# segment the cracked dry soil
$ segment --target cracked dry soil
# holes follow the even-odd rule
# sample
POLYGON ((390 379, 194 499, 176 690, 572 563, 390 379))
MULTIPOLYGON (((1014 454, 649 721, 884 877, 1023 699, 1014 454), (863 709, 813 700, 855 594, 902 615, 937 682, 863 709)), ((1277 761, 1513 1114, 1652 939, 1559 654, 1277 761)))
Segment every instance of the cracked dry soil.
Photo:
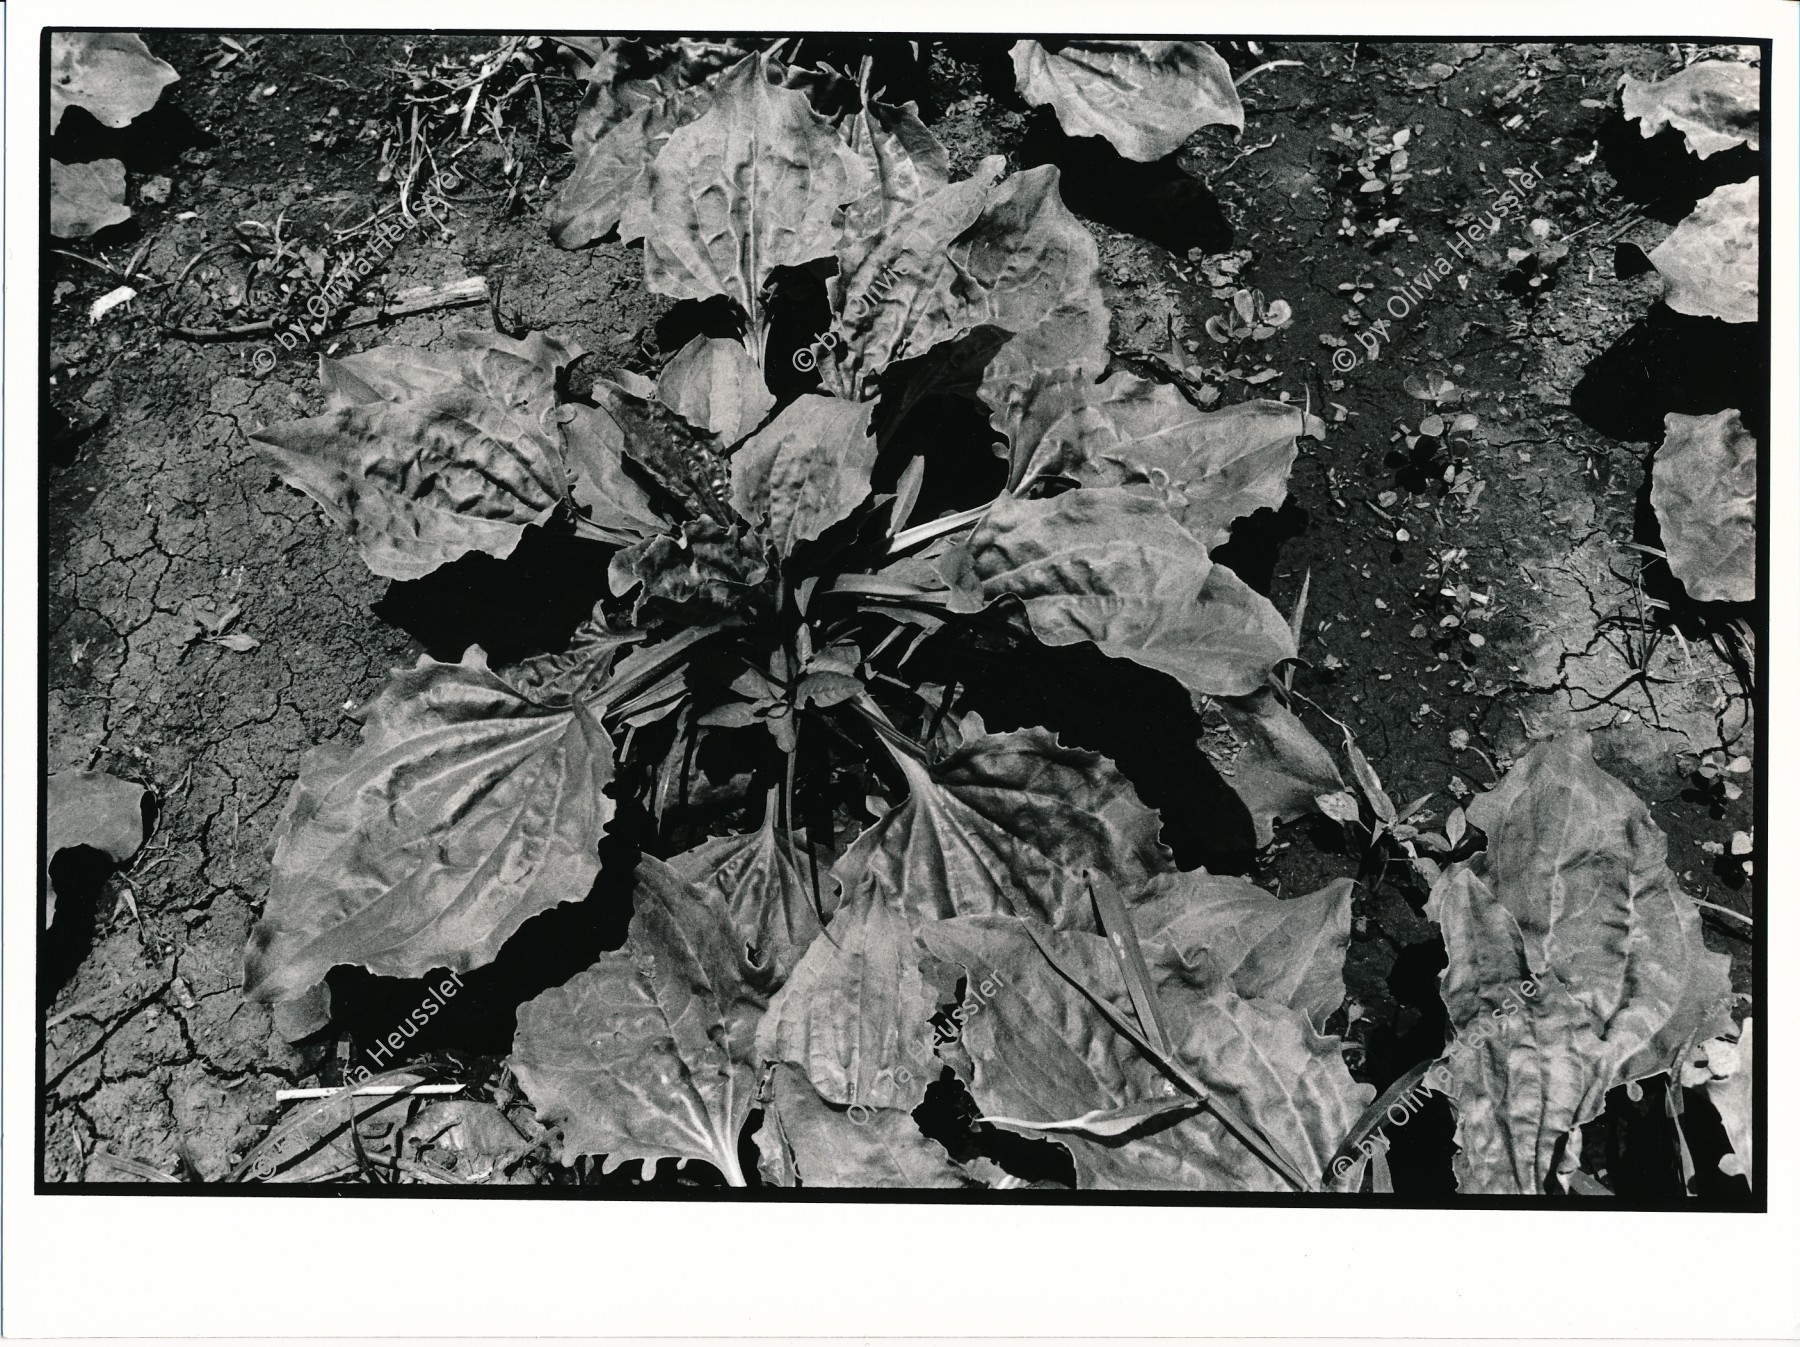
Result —
MULTIPOLYGON (((1752 661, 1726 630, 1737 614, 1693 606, 1637 546, 1657 543, 1645 477, 1664 413, 1738 408, 1760 433, 1768 390, 1759 337, 1657 310, 1658 279, 1617 266, 1621 243, 1649 249, 1714 182, 1678 163, 1679 138, 1637 143, 1612 94, 1620 74, 1666 74, 1665 49, 1621 44, 1220 44, 1237 71, 1281 59, 1244 86, 1248 127, 1238 140, 1204 131, 1160 177, 1061 140, 1005 91, 1003 42, 934 56, 922 101, 959 174, 987 153, 1063 164, 1065 196, 1097 236, 1122 357, 1189 361, 1190 387, 1309 402, 1333 424, 1296 464, 1289 504, 1241 526, 1227 559, 1288 612, 1309 584, 1298 691, 1354 729, 1396 801, 1431 793, 1437 818, 1539 739, 1575 725, 1593 731, 1601 763, 1647 798, 1690 893, 1745 912, 1752 888, 1738 862, 1702 848, 1753 826, 1754 790, 1730 801, 1697 785, 1698 754, 1753 754, 1752 661), (1452 232, 1513 169, 1535 174, 1523 214, 1381 338, 1379 357, 1334 369, 1332 354, 1371 330, 1395 284, 1446 252, 1452 232), (1399 195, 1364 195, 1331 126, 1410 128, 1413 176, 1399 195), (1290 303, 1294 319, 1268 342, 1221 348, 1203 330, 1239 284, 1290 303), (1430 411, 1403 384, 1426 368, 1447 373, 1476 429, 1406 447, 1430 411), (1570 250, 1542 285, 1506 256, 1537 218, 1570 250)), ((354 728, 343 713, 424 648, 445 659, 478 640, 503 657, 551 646, 580 616, 579 603, 529 603, 519 570, 459 563, 445 580, 393 586, 370 575, 345 540, 256 457, 248 433, 319 407, 313 362, 295 354, 258 376, 251 341, 200 345, 162 335, 154 293, 89 328, 85 307, 116 282, 96 269, 50 255, 52 403, 75 423, 104 414, 93 434, 48 458, 46 513, 47 770, 94 767, 146 783, 156 798, 153 833, 127 873, 92 875, 42 949, 44 1181, 129 1180, 112 1155, 190 1180, 223 1178, 275 1119, 277 1087, 339 1079, 347 1046, 287 1044, 266 1010, 240 998, 242 948, 267 886, 266 848, 303 753, 354 728), (195 638, 195 613, 239 606, 244 653, 195 638), (521 614, 469 623, 516 600, 521 614)), ((366 142, 313 135, 388 114, 384 62, 412 50, 475 52, 483 40, 311 35, 272 42, 251 68, 210 69, 211 37, 163 33, 152 45, 183 74, 170 93, 180 123, 126 165, 172 178, 167 203, 136 202, 135 234, 79 249, 114 261, 147 245, 142 272, 165 279, 247 219, 317 230, 358 221, 388 199, 366 142)), ((371 290, 503 273, 507 309, 612 364, 651 370, 675 348, 657 340, 668 302, 644 292, 636 248, 554 249, 533 209, 502 214, 475 154, 472 190, 398 246, 371 290)), ((1386 873, 1361 886, 1343 1026, 1358 1075, 1385 1085, 1438 1033, 1431 927, 1420 890, 1386 873)), ((1262 881, 1300 892, 1357 869, 1334 825, 1287 824, 1270 853, 1238 859, 1262 881)), ((334 341, 423 345, 490 318, 476 307, 345 330, 334 341)), ((1730 921, 1708 921, 1708 945, 1731 954, 1735 988, 1750 988, 1750 944, 1730 921)), ((1445 1147, 1448 1125, 1405 1128, 1406 1145, 1445 1147)), ((573 84, 549 104, 552 128, 569 124, 573 84)), ((542 548, 519 565, 553 574, 558 554, 542 548)), ((568 155, 545 141, 542 167, 559 178, 568 155)), ((1336 746, 1328 721, 1308 713, 1315 735, 1336 746)))

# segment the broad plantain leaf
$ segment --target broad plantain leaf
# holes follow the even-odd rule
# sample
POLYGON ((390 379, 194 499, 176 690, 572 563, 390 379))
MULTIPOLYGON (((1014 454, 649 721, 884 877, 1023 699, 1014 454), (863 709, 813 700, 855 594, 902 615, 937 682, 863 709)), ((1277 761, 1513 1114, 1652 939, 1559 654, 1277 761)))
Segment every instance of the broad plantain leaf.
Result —
POLYGON ((1757 322, 1759 314, 1759 237, 1760 179, 1722 185, 1700 201, 1667 238, 1649 253, 1649 259, 1665 281, 1664 304, 1677 312, 1738 323, 1757 322))
POLYGON ((658 394, 662 403, 693 425, 714 434, 723 445, 735 444, 760 425, 775 405, 775 399, 766 386, 760 369, 739 341, 701 336, 694 337, 664 368, 658 380, 658 394))
MULTIPOLYGON (((984 1116, 1028 1120, 1061 1120, 1175 1100, 1175 1088, 1159 1068, 1135 1052, 1082 993, 1051 968, 1030 937, 1025 919, 991 916, 940 921, 921 928, 920 939, 934 956, 970 970, 990 968, 1004 977, 1004 990, 967 1019, 962 1041, 973 1069, 970 1087, 984 1116)), ((1317 1034, 1299 1012, 1272 1001, 1242 998, 1219 978, 1208 988, 1183 984, 1160 991, 1177 1060, 1222 1100, 1282 1145, 1312 1182, 1324 1180, 1326 1162, 1375 1091, 1350 1079, 1336 1040, 1317 1034)), ((1284 1180, 1209 1111, 1196 1107, 1161 1114, 1124 1133, 1042 1132, 1072 1152, 1080 1188, 1290 1191, 1284 1180)), ((1105 938, 1079 931, 1052 932, 1037 933, 1070 970, 1128 1019, 1131 1001, 1105 938)), ((1164 959, 1154 942, 1145 942, 1153 964, 1164 959)))
MULTIPOLYGON (((64 849, 81 846, 93 847, 121 865, 137 853, 144 841, 142 805, 146 790, 142 785, 99 771, 74 770, 50 774, 45 785, 45 867, 64 849)), ((54 921, 57 895, 46 868, 46 928, 54 921)))
POLYGON ((881 371, 894 362, 923 356, 935 347, 985 326, 1016 334, 1031 333, 1054 323, 1071 357, 1096 377, 1105 366, 1106 313, 1098 285, 1098 248, 1092 236, 1062 204, 1057 168, 1047 165, 1000 180, 1004 162, 997 155, 984 160, 972 178, 943 187, 899 216, 875 243, 841 257, 840 314, 830 342, 817 345, 822 385, 844 398, 870 397, 881 371))
POLYGON ((655 293, 699 301, 718 294, 736 301, 750 321, 752 350, 760 356, 762 323, 759 298, 772 271, 830 256, 838 238, 834 222, 838 208, 863 194, 863 167, 826 121, 815 113, 803 93, 770 84, 767 57, 754 54, 722 75, 712 104, 701 118, 674 131, 649 169, 650 212, 645 251, 646 282, 655 293))
POLYGON ((1242 697, 1219 698, 1216 703, 1242 748, 1221 770, 1251 816, 1259 849, 1273 842, 1274 826, 1314 811, 1318 797, 1343 791, 1344 783, 1334 759, 1291 710, 1281 703, 1274 690, 1266 686, 1242 697))
POLYGON ((866 248, 923 198, 949 185, 948 153, 919 119, 915 103, 894 106, 868 100, 855 116, 847 119, 841 128, 849 146, 864 166, 867 191, 845 207, 841 241, 837 249, 841 273, 850 274, 866 248))
POLYGON ((49 131, 55 133, 68 106, 82 107, 104 127, 120 129, 156 104, 164 87, 180 78, 173 67, 154 56, 134 32, 54 32, 50 34, 49 131))
POLYGON ((627 546, 666 531, 667 523, 648 494, 625 467, 624 436, 618 421, 599 409, 573 403, 558 410, 564 453, 572 478, 570 495, 583 512, 578 528, 602 540, 627 546))
POLYGON ((115 159, 103 159, 85 163, 67 164, 51 159, 50 233, 61 238, 82 238, 131 218, 133 212, 124 204, 126 177, 122 162, 115 159))
POLYGON ((1757 443, 1744 427, 1739 412, 1734 409, 1698 417, 1669 412, 1665 417, 1665 439, 1655 455, 1651 494, 1670 568, 1692 598, 1702 601, 1751 602, 1756 594, 1757 443))
POLYGON ((520 1007, 511 1066, 543 1122, 561 1127, 565 1165, 582 1155, 605 1155, 607 1172, 626 1161, 680 1157, 710 1162, 736 1187, 745 1184, 738 1160, 738 1139, 756 1096, 755 1027, 767 1004, 767 989, 751 966, 720 902, 680 878, 670 867, 647 856, 638 866, 631 924, 625 949, 602 955, 594 967, 520 1007))
POLYGON ((955 1188, 969 1186, 941 1144, 926 1137, 908 1111, 892 1108, 845 1110, 822 1099, 797 1067, 780 1063, 771 1070, 770 1095, 758 1141, 764 1158, 762 1167, 765 1178, 781 1186, 901 1188, 955 1188))
POLYGON ((804 843, 796 839, 791 850, 779 832, 771 809, 757 832, 713 839, 670 859, 669 864, 685 881, 715 894, 726 910, 739 937, 749 948, 749 959, 759 969, 766 969, 770 985, 778 986, 786 982, 821 929, 812 894, 813 876, 796 869, 796 857, 803 866, 810 857, 804 843))
POLYGON ((814 940, 782 990, 775 996, 757 1031, 757 1052, 763 1061, 796 1066, 821 1098, 835 1105, 910 1111, 923 1101, 926 1086, 937 1074, 931 1070, 933 1031, 928 1021, 935 1009, 917 967, 912 928, 901 909, 861 894, 833 917, 827 934, 814 940))
POLYGON ((790 557, 802 542, 818 539, 833 525, 847 518, 868 495, 878 447, 869 432, 873 405, 804 393, 737 451, 731 466, 731 503, 739 515, 756 523, 767 519, 768 533, 780 555, 790 557))
POLYGON ((1159 840, 1160 818, 1140 802, 1130 784, 1104 756, 1062 745, 1045 729, 1029 729, 978 738, 930 767, 904 756, 897 760, 908 781, 909 797, 859 836, 833 869, 849 906, 868 896, 909 913, 917 920, 989 913, 1029 914, 1057 927, 1095 927, 1083 872, 1092 868, 1112 877, 1121 888, 1132 892, 1173 865, 1159 840))
POLYGON ((462 972, 492 961, 507 938, 534 914, 584 897, 598 871, 597 845, 614 812, 605 790, 613 775, 613 748, 594 711, 580 704, 552 708, 528 699, 489 669, 479 647, 471 647, 460 664, 440 663, 422 656, 414 669, 396 673, 368 706, 360 746, 330 743, 309 753, 273 841, 271 892, 264 915, 252 932, 246 955, 245 996, 278 1002, 302 996, 336 965, 358 965, 384 976, 415 977, 440 967, 462 972))
POLYGON ((628 98, 645 100, 614 122, 605 120, 592 93, 577 117, 570 144, 576 158, 575 168, 561 185, 547 212, 553 240, 563 248, 579 248, 618 230, 621 243, 640 238, 649 214, 648 176, 651 165, 676 130, 699 117, 707 106, 707 94, 698 90, 666 90, 639 80, 627 83, 628 98))
POLYGON ((570 492, 554 418, 557 371, 577 358, 576 350, 538 335, 524 342, 485 334, 465 334, 454 347, 434 353, 387 348, 323 366, 331 412, 263 429, 251 437, 289 484, 307 493, 350 535, 372 570, 391 579, 414 579, 471 550, 508 557, 527 526, 545 521, 570 492))
POLYGON ((1164 500, 1171 514, 1209 549, 1226 541, 1233 521, 1260 508, 1278 508, 1287 495, 1287 482, 1305 425, 1301 409, 1275 401, 1251 401, 1210 413, 1198 410, 1173 388, 1119 373, 1097 385, 1077 369, 1041 370, 1026 387, 1011 390, 993 419, 1010 444, 1010 484, 1016 492, 1033 479, 1062 477, 1086 486, 1120 486, 1164 500))
POLYGON ((1220 971, 1240 996, 1274 1001, 1298 1011, 1317 1029, 1341 1006, 1345 993, 1343 964, 1350 940, 1354 883, 1340 879, 1307 896, 1280 900, 1245 879, 1194 871, 1155 877, 1132 910, 1133 923, 1144 942, 1162 946, 1163 959, 1152 968, 1159 990, 1204 985, 1220 971))
POLYGON ((1625 119, 1639 121, 1642 136, 1648 140, 1670 125, 1682 133, 1690 150, 1702 159, 1742 143, 1758 149, 1760 114, 1760 70, 1735 62, 1700 62, 1659 81, 1642 81, 1628 74, 1623 78, 1622 99, 1625 119))
POLYGON ((1611 1087, 1679 1067, 1697 1043, 1729 1028, 1729 959, 1704 951, 1696 909, 1666 865, 1666 840, 1637 796, 1594 764, 1588 734, 1576 731, 1540 745, 1467 809, 1469 821, 1487 834, 1487 851, 1444 870, 1426 910, 1443 929, 1448 958, 1440 987, 1455 1037, 1443 1057, 1457 1126, 1456 1176, 1464 1192, 1541 1194, 1555 1168, 1557 1148, 1573 1130, 1599 1115, 1611 1087))
POLYGON ((1272 605, 1224 566, 1212 562, 1203 543, 1179 523, 1163 501, 1119 486, 1070 491, 1045 501, 1002 496, 964 544, 948 553, 940 569, 953 588, 952 609, 971 613, 1008 596, 1018 599, 1037 638, 1052 646, 1091 641, 1109 656, 1129 659, 1172 676, 1191 692, 1207 695, 1245 695, 1260 686, 1276 663, 1296 655, 1291 630, 1272 605))
POLYGON ((1011 51, 1018 91, 1032 106, 1052 105, 1064 131, 1071 136, 1104 136, 1124 157, 1148 163, 1174 153, 1198 128, 1219 123, 1243 130, 1244 111, 1226 62, 1205 42, 1075 41, 1051 51, 1037 41, 1020 41, 1011 51))

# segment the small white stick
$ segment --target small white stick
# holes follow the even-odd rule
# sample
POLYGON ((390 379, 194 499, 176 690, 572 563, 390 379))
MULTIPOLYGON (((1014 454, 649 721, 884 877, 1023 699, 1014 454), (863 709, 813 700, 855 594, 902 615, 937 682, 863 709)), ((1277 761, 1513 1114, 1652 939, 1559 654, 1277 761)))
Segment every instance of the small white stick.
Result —
MULTIPOLYGON (((432 1095, 437 1094, 452 1094, 466 1088, 459 1084, 440 1083, 436 1084, 412 1085, 398 1084, 361 1086, 352 1093, 358 1097, 380 1097, 404 1094, 432 1095)), ((330 1097, 342 1093, 342 1087, 308 1087, 277 1090, 277 1103, 330 1097)))

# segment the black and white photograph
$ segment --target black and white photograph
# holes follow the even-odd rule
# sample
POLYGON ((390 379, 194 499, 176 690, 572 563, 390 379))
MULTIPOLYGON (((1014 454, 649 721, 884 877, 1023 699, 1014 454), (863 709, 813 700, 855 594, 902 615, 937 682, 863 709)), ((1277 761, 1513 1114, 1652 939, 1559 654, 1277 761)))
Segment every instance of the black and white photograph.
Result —
MULTIPOLYGON (((35 405, 35 480, 8 488, 8 594, 8 733, 7 1176, 79 1226, 85 1202, 284 1223, 379 1209, 383 1219, 618 1227, 666 1205, 689 1228, 764 1221, 1056 1219, 1129 1246, 1133 1231, 1383 1213, 1640 1213, 1633 1241, 1684 1246, 1693 1279, 1726 1278, 1738 1244, 1688 1242, 1668 1219, 1768 1219, 1773 1147, 1764 1046, 1770 885, 1771 578, 1795 540, 1771 542, 1771 482, 1792 483, 1792 294, 1792 122, 1772 115, 1794 41, 1692 6, 1683 29, 1496 34, 1491 6, 1359 34, 1349 6, 1312 32, 1282 31, 1279 6, 1147 28, 862 31, 848 10, 842 26, 653 29, 648 8, 501 32, 532 15, 467 10, 434 29, 245 12, 262 26, 91 26, 39 9, 8 33, 11 105, 9 256, 9 427, 35 405)), ((1368 1261, 1365 1294, 1407 1296, 1409 1275, 1368 1261)))

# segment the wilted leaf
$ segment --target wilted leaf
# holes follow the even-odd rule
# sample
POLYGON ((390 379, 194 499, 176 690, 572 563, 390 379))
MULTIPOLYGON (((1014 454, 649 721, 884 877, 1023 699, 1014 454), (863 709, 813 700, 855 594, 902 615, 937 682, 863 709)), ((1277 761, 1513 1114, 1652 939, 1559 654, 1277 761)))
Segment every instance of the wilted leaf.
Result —
POLYGON ((1655 455, 1651 494, 1670 568, 1692 598, 1701 601, 1751 602, 1756 594, 1757 442, 1744 428, 1738 410, 1728 410, 1698 417, 1669 412, 1665 417, 1665 439, 1655 455))
POLYGON ((126 181, 124 166, 118 159, 104 159, 86 163, 68 164, 52 159, 51 167, 50 232, 60 238, 81 238, 131 218, 132 212, 124 203, 126 181))
POLYGON ((452 1157, 458 1177, 481 1183, 526 1153, 536 1141, 522 1134, 504 1112, 493 1104, 477 1100, 437 1100, 425 1104, 399 1131, 400 1157, 410 1159, 414 1150, 436 1150, 452 1157))
POLYGON ((1171 155, 1199 128, 1220 123, 1242 131, 1245 114, 1227 65, 1208 44, 1190 42, 1074 41, 1053 52, 1037 41, 1021 41, 1011 49, 1017 88, 1029 104, 1052 106, 1064 131, 1071 136, 1103 136, 1126 158, 1147 162, 1171 155))
POLYGON ((1242 747, 1227 769, 1226 779, 1250 813, 1259 849, 1272 843, 1275 825, 1314 811, 1318 797, 1342 790, 1342 780, 1333 757, 1266 685, 1245 697, 1221 698, 1216 703, 1242 747))
POLYGON ((758 523, 767 517, 769 535, 782 557, 790 556, 802 542, 818 539, 830 526, 847 518, 868 494, 878 448, 868 429, 874 405, 804 393, 740 448, 731 461, 731 496, 733 508, 744 518, 758 523))
MULTIPOLYGON (((769 986, 785 983, 821 929, 812 894, 813 875, 795 869, 795 856, 804 866, 810 854, 802 841, 796 840, 792 852, 776 828, 772 809, 757 832, 712 839, 669 860, 669 865, 687 882, 717 895, 741 940, 748 945, 754 966, 768 971, 769 986)), ((832 888, 824 874, 819 882, 829 892, 832 888)))
POLYGON ((1541 1194, 1554 1169, 1556 1147, 1572 1130, 1600 1115, 1608 1089, 1680 1066, 1696 1043, 1729 1027, 1729 959, 1704 951, 1695 905, 1681 892, 1666 864, 1666 840, 1637 796, 1594 764, 1588 735, 1576 731, 1538 745, 1489 792, 1467 806, 1468 820, 1487 834, 1487 851, 1444 870, 1426 911, 1442 928, 1449 959, 1440 986, 1455 1037, 1443 1058, 1457 1124, 1456 1176, 1463 1192, 1541 1194))
POLYGON ((599 868, 597 845, 615 808, 604 792, 613 774, 613 748, 594 711, 580 704, 554 709, 529 700, 490 670, 477 646, 457 665, 421 658, 415 669, 395 674, 367 707, 361 745, 327 744, 309 753, 274 838, 270 897, 246 952, 245 996, 277 1002, 301 996, 335 966, 356 964, 386 977, 417 977, 440 967, 462 972, 489 962, 525 919, 559 904, 584 898, 599 868))
POLYGON ((822 1099, 836 1105, 909 1111, 922 1103, 927 1083, 934 1078, 930 1017, 936 1008, 919 973, 911 924, 898 907, 860 893, 834 916, 825 934, 814 940, 782 990, 775 996, 757 1031, 757 1052, 763 1061, 795 1065, 822 1099))
POLYGON ((1700 62, 1659 81, 1644 81, 1627 74, 1622 85, 1623 114, 1627 120, 1639 120, 1642 137, 1650 138, 1669 125, 1682 132, 1690 149, 1701 159, 1746 142, 1753 151, 1758 148, 1760 113, 1760 70, 1735 62, 1700 62))
MULTIPOLYGON (((1022 335, 1053 325, 1067 359, 1096 377, 1105 364, 1105 308, 1097 285, 1098 249, 1092 237, 1060 201, 1057 168, 1047 165, 999 181, 1004 161, 994 155, 982 162, 975 175, 926 197, 896 219, 879 239, 843 266, 835 346, 819 366, 824 387, 850 400, 869 396, 880 373, 894 362, 915 358, 984 326, 1022 335)), ((1020 372, 1008 365, 1008 378, 1020 372)))
MULTIPOLYGON (((1005 977, 1005 991, 967 1019, 962 1039, 973 1069, 972 1092, 984 1116, 1055 1121, 1174 1099, 1174 1085, 1112 1028, 1087 997, 1048 965, 1020 919, 994 916, 941 921, 922 928, 920 938, 935 956, 969 969, 990 968, 1005 977)), ((1170 984, 1160 994, 1178 1061, 1217 1096, 1295 1156, 1307 1180, 1321 1182, 1326 1161, 1375 1091, 1350 1078, 1336 1040, 1316 1034, 1300 1013, 1273 1002, 1241 998, 1221 981, 1209 988, 1170 984)), ((1286 1183, 1211 1112, 1190 1110, 1157 1116, 1137 1128, 1112 1137, 1059 1131, 1050 1138, 1070 1149, 1081 1188, 1291 1191, 1286 1183)), ((1105 939, 1086 933, 1038 931, 1060 962, 1126 1017, 1130 1000, 1105 939)), ((1153 964, 1164 958, 1155 942, 1145 942, 1153 964)))
POLYGON ((1193 871, 1155 877, 1131 911, 1134 926, 1146 944, 1161 946, 1163 957, 1151 966, 1158 988, 1170 995, 1182 986, 1204 987, 1222 973, 1240 996, 1273 1001, 1299 1011, 1317 1028, 1339 1009, 1345 995, 1343 967, 1350 936, 1354 883, 1340 879, 1307 896, 1280 900, 1245 879, 1193 871))
POLYGON ((1677 312, 1741 323, 1758 321, 1760 179, 1723 185, 1701 200, 1666 239, 1647 255, 1665 281, 1664 304, 1677 312))
MULTIPOLYGON (((147 792, 143 786, 100 771, 74 771, 54 773, 47 778, 45 801, 45 866, 67 847, 88 846, 104 853, 117 863, 128 861, 143 844, 142 800, 147 792)), ((54 920, 57 895, 46 870, 46 927, 54 920)))
POLYGON ((1162 500, 1176 519, 1209 549, 1227 540, 1232 522, 1260 508, 1278 508, 1287 495, 1287 480, 1305 429, 1301 409, 1274 401, 1252 401, 1209 413, 1198 410, 1174 389, 1120 373, 1097 385, 1077 370, 1046 370, 996 408, 995 427, 1008 437, 1011 462, 1009 481, 1016 491, 1033 478, 1064 477, 1086 486, 1121 486, 1162 500))
POLYGON ((1202 542, 1180 524, 1162 501, 1117 486, 1076 490, 1039 502, 1002 496, 962 547, 949 554, 941 569, 956 591, 955 610, 975 611, 1009 595, 1021 601, 1035 636, 1051 646, 1091 641, 1109 656, 1127 659, 1168 674, 1193 692, 1205 695, 1244 695, 1256 690, 1276 663, 1295 654, 1291 630, 1272 605, 1224 566, 1212 563, 1202 542))
POLYGON ((574 360, 579 352, 536 334, 524 342, 486 334, 463 334, 456 345, 441 353, 386 348, 322 365, 331 412, 266 428, 250 436, 287 482, 313 497, 357 545, 370 569, 391 579, 414 579, 471 550, 508 557, 527 526, 545 521, 570 492, 554 420, 556 372, 574 360))
POLYGON ((50 38, 49 103, 49 131, 54 134, 67 107, 81 106, 106 128, 122 128, 155 105, 163 88, 180 77, 173 67, 153 56, 137 34, 122 32, 52 32, 50 38))
POLYGON ((814 112, 804 94, 769 84, 766 56, 749 56, 722 76, 710 108, 699 119, 674 131, 649 169, 650 210, 645 252, 646 282, 654 293, 699 300, 720 294, 735 301, 750 319, 753 352, 760 353, 761 314, 759 297, 772 271, 831 255, 837 240, 834 218, 839 207, 859 196, 864 188, 862 166, 828 123, 814 112))
POLYGON ((1159 839, 1160 817, 1142 804, 1128 781, 1101 755, 1061 745, 1047 730, 1030 729, 976 739, 932 767, 901 757, 910 792, 908 799, 859 836, 833 869, 849 905, 869 894, 920 919, 998 912, 1034 915, 1056 927, 1094 928, 1083 872, 1092 869, 1108 875, 1122 888, 1132 892, 1172 865, 1159 839))
POLYGON ((583 1155, 605 1155, 607 1172, 629 1159, 691 1158, 711 1163, 736 1187, 745 1184, 737 1156, 738 1139, 756 1096, 755 1028, 767 1004, 767 990, 751 966, 720 902, 686 882, 660 860, 641 860, 626 948, 603 955, 592 968, 520 1007, 511 1064, 541 1120, 562 1130, 564 1165, 583 1155))
POLYGON ((662 403, 693 425, 712 433, 725 445, 734 444, 760 425, 775 405, 775 397, 769 392, 760 369, 739 341, 701 336, 694 337, 664 368, 658 380, 658 393, 662 403))
POLYGON ((758 1141, 764 1152, 764 1176, 777 1183, 784 1168, 804 1187, 953 1188, 968 1186, 943 1147, 923 1134, 908 1111, 890 1108, 845 1110, 822 1100, 798 1068, 778 1064, 771 1073, 771 1095, 758 1141), (777 1150, 779 1158, 770 1163, 770 1149, 777 1150))

